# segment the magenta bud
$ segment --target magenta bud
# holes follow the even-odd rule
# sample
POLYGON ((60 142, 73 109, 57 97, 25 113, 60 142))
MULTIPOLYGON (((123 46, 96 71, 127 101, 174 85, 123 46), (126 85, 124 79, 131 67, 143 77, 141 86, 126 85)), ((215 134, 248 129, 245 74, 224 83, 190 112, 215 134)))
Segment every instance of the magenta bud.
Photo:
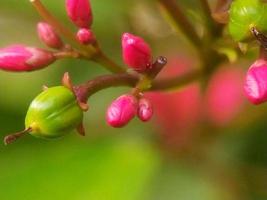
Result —
POLYGON ((259 59, 251 65, 246 75, 244 88, 245 92, 246 95, 250 102, 254 104, 259 104, 264 102, 267 101, 267 61, 262 59, 259 59))
POLYGON ((48 24, 44 22, 39 22, 37 25, 37 29, 38 35, 41 41, 45 43, 48 46, 52 48, 59 49, 61 49, 63 47, 63 43, 62 41, 53 28, 53 27, 48 24))
POLYGON ((96 42, 96 39, 94 34, 90 29, 82 28, 77 32, 76 36, 80 43, 85 44, 92 44, 96 42))
POLYGON ((148 99, 144 98, 141 98, 139 101, 138 110, 137 114, 139 119, 144 122, 146 122, 150 120, 152 118, 153 114, 153 107, 151 103, 148 99))
POLYGON ((131 95, 123 95, 121 96, 112 102, 112 103, 109 107, 106 114, 106 118, 107 122, 110 126, 115 127, 117 128, 122 127, 129 123, 129 121, 133 119, 136 114, 137 110, 137 98, 131 95))
POLYGON ((69 17, 72 21, 77 26, 81 28, 90 28, 93 18, 92 14, 91 7, 89 0, 66 0, 66 7, 67 13, 69 17))
POLYGON ((0 50, 0 69, 2 69, 8 71, 18 71, 16 72, 25 71, 30 71, 37 70, 41 68, 45 67, 55 61, 55 58, 51 52, 41 49, 33 47, 28 47, 21 45, 14 45, 1 49, 0 50))
POLYGON ((152 56, 151 55, 151 50, 148 44, 141 38, 128 33, 124 33, 122 37, 122 43, 123 59, 126 64, 130 67, 139 72, 143 72, 147 70, 147 69, 151 67, 152 56))

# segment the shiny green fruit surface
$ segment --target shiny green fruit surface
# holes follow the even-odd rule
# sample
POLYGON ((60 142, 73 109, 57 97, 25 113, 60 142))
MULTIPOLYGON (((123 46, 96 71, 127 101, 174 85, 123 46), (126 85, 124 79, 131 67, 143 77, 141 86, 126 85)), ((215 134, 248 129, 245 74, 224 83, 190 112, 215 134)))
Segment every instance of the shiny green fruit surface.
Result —
POLYGON ((235 0, 231 5, 230 9, 230 13, 229 32, 233 39, 237 41, 241 41, 246 39, 251 36, 250 31, 251 27, 255 27, 261 31, 263 31, 263 32, 267 30, 267 8, 266 4, 258 0, 235 0))
POLYGON ((60 137, 72 131, 82 122, 83 116, 83 112, 78 105, 75 95, 67 88, 63 86, 59 86, 50 88, 44 91, 35 98, 30 105, 26 116, 25 123, 26 128, 31 128, 30 134, 37 137, 46 138, 55 138, 60 137))

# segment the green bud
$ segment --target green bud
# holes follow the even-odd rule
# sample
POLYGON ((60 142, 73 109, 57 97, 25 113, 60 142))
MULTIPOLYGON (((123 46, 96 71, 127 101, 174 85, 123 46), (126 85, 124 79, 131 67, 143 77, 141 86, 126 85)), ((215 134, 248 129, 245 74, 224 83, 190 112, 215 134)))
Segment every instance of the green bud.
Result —
POLYGON ((238 41, 242 41, 246 39, 251 36, 250 31, 252 27, 256 27, 258 29, 263 32, 267 30, 267 8, 266 4, 261 2, 258 0, 236 0, 231 4, 230 13, 229 31, 234 40, 238 41))

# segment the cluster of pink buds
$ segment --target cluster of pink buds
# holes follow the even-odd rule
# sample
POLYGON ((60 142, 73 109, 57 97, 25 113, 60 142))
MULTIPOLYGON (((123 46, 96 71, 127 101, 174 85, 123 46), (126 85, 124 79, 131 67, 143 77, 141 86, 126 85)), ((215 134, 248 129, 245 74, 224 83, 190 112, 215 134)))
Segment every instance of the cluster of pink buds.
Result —
POLYGON ((96 40, 95 36, 91 29, 91 26, 93 21, 93 17, 90 2, 89 0, 66 0, 66 7, 67 13, 72 22, 76 25, 79 29, 76 35, 77 40, 81 43, 84 44, 95 44, 96 40))
MULTIPOLYGON (((58 59, 62 57, 60 53, 65 52, 71 51, 68 45, 64 44, 60 37, 51 25, 45 22, 39 22, 37 25, 37 32, 40 40, 48 47, 56 50, 57 51, 52 51, 34 47, 30 47, 26 45, 21 44, 17 44, 13 45, 0 49, 0 69, 8 71, 14 71, 18 72, 29 71, 37 70, 48 66, 58 59)), ((66 0, 66 9, 69 17, 76 26, 80 27, 76 35, 78 41, 83 44, 92 44, 92 45, 96 44, 96 39, 93 33, 90 28, 92 23, 92 13, 90 3, 88 0, 66 0)))
POLYGON ((107 110, 106 117, 107 122, 110 126, 118 128, 125 126, 127 124, 136 116, 142 121, 145 122, 150 120, 153 114, 153 109, 151 104, 149 100, 143 97, 139 99, 133 95, 129 94, 125 95, 123 95, 114 100, 107 110))
MULTIPOLYGON (((131 94, 127 94, 119 97, 115 100, 112 103, 109 107, 106 114, 106 119, 108 124, 113 127, 122 127, 129 123, 136 115, 141 121, 145 122, 150 120, 153 114, 153 110, 151 102, 146 98, 139 94, 137 95, 131 94)), ((153 67, 152 62, 151 50, 148 44, 141 38, 125 32, 122 36, 122 49, 123 59, 125 63, 131 68, 137 72, 142 74, 146 73, 149 74, 149 70, 152 70, 153 67)))
MULTIPOLYGON (((0 69, 8 71, 14 71, 18 72, 29 71, 37 70, 45 67, 53 63, 57 58, 55 52, 49 51, 44 49, 33 47, 29 47, 25 45, 20 44, 16 44, 0 49, 0 69)), ((37 29, 38 35, 41 41, 46 45, 51 48, 58 49, 63 49, 64 45, 61 39, 50 25, 44 22, 37 23, 37 29)))
POLYGON ((263 59, 259 59, 252 64, 248 71, 246 76, 244 90, 245 88, 245 93, 250 102, 257 105, 267 101, 267 60, 263 59))

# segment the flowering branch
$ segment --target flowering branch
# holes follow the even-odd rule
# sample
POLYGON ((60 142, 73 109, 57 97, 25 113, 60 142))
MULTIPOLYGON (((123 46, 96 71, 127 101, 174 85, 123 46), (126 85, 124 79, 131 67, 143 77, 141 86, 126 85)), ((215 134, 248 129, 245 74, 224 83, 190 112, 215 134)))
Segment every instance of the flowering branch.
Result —
POLYGON ((117 73, 123 72, 126 70, 115 63, 109 58, 104 54, 100 48, 96 48, 92 45, 84 45, 79 42, 76 38, 75 34, 73 33, 67 28, 58 21, 45 7, 40 0, 30 0, 30 1, 33 5, 42 18, 49 24, 61 35, 74 47, 78 49, 80 54, 85 58, 88 60, 92 60, 102 65, 108 70, 112 72, 117 73))

